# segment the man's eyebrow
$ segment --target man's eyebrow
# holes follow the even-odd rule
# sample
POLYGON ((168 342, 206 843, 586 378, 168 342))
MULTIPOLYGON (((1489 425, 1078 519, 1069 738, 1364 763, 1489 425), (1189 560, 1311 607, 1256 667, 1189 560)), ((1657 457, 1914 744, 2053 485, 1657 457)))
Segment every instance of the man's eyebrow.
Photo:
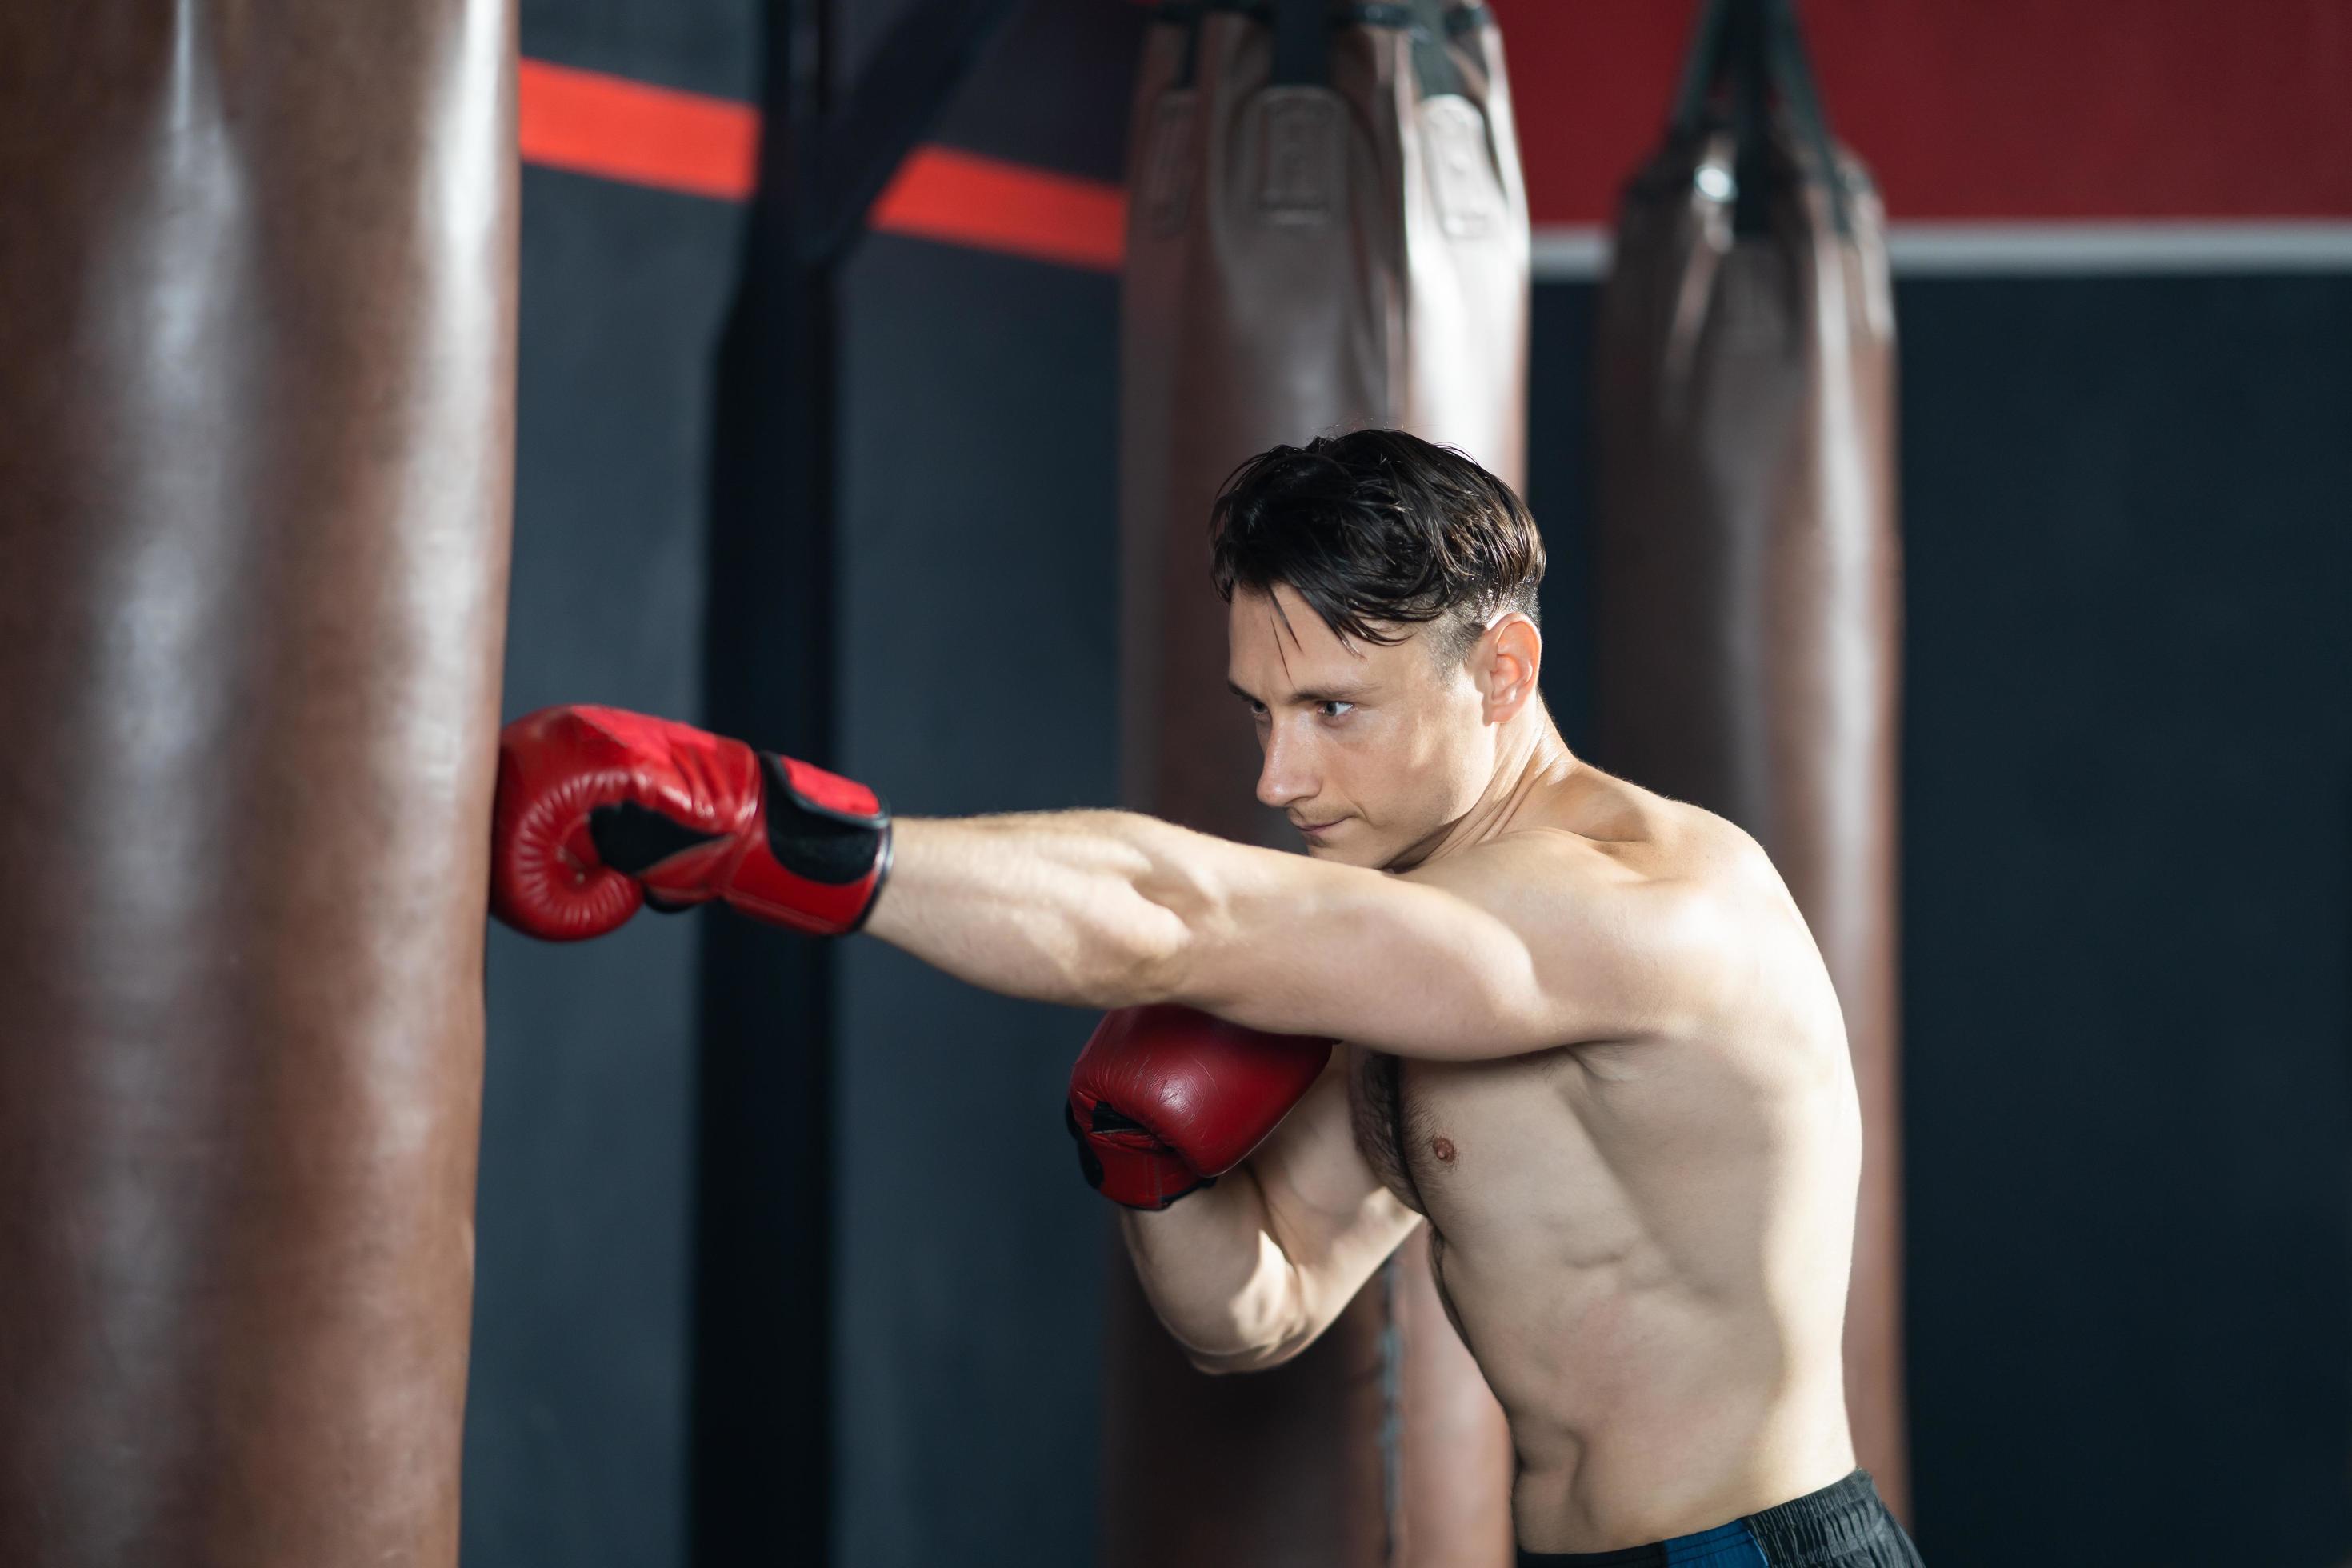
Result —
MULTIPOLYGON (((1374 689, 1370 685, 1344 685, 1323 689, 1303 689, 1291 694, 1291 700, 1309 704, 1337 701, 1359 701, 1374 689)), ((1227 683, 1229 690, 1234 695, 1249 701, 1259 700, 1230 679, 1227 683)))

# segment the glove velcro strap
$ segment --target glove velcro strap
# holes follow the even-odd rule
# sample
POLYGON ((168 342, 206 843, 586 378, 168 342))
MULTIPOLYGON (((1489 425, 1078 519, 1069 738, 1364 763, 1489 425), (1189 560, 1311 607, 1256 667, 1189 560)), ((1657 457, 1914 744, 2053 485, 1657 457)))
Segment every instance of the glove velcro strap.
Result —
POLYGON ((727 878, 723 897, 731 906, 810 934, 845 935, 860 928, 887 879, 891 859, 890 816, 884 801, 868 787, 791 758, 761 752, 759 762, 764 792, 765 841, 752 840, 727 878))

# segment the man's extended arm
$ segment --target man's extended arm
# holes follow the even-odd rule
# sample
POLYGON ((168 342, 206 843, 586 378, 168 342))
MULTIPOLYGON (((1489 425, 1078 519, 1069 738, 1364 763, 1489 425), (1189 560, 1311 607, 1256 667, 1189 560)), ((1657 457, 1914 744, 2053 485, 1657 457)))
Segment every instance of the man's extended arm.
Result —
POLYGON ((1410 1057, 1466 1058, 1510 1055, 1570 1041, 1669 1033, 1706 1005, 1725 962, 1713 900, 1690 884, 1652 881, 1570 834, 1518 833, 1399 876, 1232 843, 1133 813, 1089 811, 899 822, 895 871, 866 929, 973 984, 1036 999, 1107 1007, 1173 1000, 1268 1031, 1335 1037, 1410 1057))
POLYGON ((1518 831, 1397 875, 1232 843, 1132 813, 1100 810, 894 823, 865 785, 685 726, 603 709, 549 710, 509 725, 503 749, 493 859, 493 908, 534 934, 577 938, 614 928, 646 900, 667 909, 710 900, 816 934, 864 929, 974 984, 1017 996, 1101 1007, 1175 1001, 1270 1032, 1345 1038, 1405 1056, 1465 1058, 1514 1055, 1566 1042, 1667 1034, 1712 1011, 1739 952, 1727 942, 1721 879, 1657 879, 1599 843, 1557 830, 1518 831))

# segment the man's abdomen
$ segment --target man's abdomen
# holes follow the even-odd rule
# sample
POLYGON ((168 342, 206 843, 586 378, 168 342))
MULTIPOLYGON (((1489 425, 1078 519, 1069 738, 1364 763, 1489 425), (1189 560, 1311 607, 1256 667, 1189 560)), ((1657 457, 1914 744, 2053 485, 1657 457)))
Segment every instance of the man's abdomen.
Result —
POLYGON ((1612 1123, 1623 1105, 1596 1103, 1580 1067, 1564 1052, 1468 1065, 1403 1061, 1360 1051, 1350 1082, 1358 1140, 1367 1160, 1402 1201, 1429 1215, 1439 1287, 1450 1314, 1508 1415, 1519 1467, 1514 1503, 1523 1538, 1570 1551, 1589 1541, 1649 1542, 1769 1507, 1838 1479, 1853 1464, 1844 1423, 1838 1338, 1846 1259, 1836 1225, 1790 1252, 1789 1210, 1809 1211, 1822 1197, 1804 1189, 1835 1178, 1835 1170, 1774 1150, 1770 1114, 1727 1139, 1706 1137, 1703 1116, 1653 1129, 1612 1123))

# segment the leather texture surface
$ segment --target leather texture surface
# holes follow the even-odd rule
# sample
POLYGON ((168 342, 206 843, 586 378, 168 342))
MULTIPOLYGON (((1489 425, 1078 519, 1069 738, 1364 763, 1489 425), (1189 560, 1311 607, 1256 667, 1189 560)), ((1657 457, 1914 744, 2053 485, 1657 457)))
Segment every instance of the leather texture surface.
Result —
POLYGON ((0 775, 0 1561, 13 1564, 352 1568, 456 1562, 483 1023, 483 935, 512 479, 516 236, 513 10, 507 0, 358 5, 308 0, 185 0, 171 5, 9 7, 0 36, 0 721, 11 754, 0 775))

